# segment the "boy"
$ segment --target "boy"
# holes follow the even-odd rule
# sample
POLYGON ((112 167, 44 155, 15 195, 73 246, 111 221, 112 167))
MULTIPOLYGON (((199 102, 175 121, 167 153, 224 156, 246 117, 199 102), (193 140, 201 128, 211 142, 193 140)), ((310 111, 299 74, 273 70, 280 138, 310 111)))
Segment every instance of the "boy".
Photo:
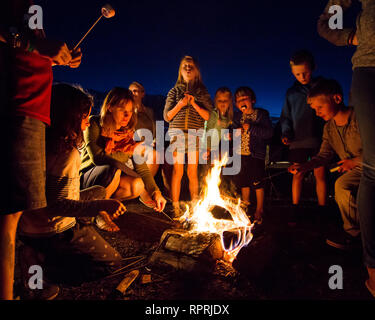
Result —
MULTIPOLYGON (((302 163, 306 161, 317 153, 320 144, 324 122, 318 118, 306 102, 307 94, 312 85, 317 79, 312 79, 312 74, 315 68, 315 63, 314 58, 310 52, 302 50, 297 52, 291 57, 290 62, 291 71, 296 80, 293 86, 287 90, 286 97, 280 120, 282 135, 281 139, 282 143, 289 146, 289 161, 295 164, 302 163)), ((314 169, 314 174, 316 181, 316 190, 319 206, 326 206, 326 194, 325 167, 319 167, 314 169)), ((299 173, 293 176, 292 185, 292 200, 294 213, 296 213, 300 199, 304 174, 299 173)))
POLYGON ((254 222, 258 224, 262 224, 263 207, 264 199, 264 187, 265 167, 266 140, 271 138, 273 133, 272 125, 268 111, 260 108, 255 108, 256 97, 254 91, 248 87, 239 87, 235 93, 235 101, 237 107, 242 113, 240 124, 237 123, 236 127, 241 127, 241 149, 234 151, 241 154, 241 167, 240 171, 234 178, 234 182, 237 187, 241 189, 241 197, 242 203, 247 207, 250 203, 250 189, 254 188, 256 193, 257 205, 254 217, 254 222))
POLYGON ((323 140, 318 154, 309 161, 302 164, 294 164, 288 169, 293 175, 310 170, 330 163, 336 154, 340 157, 338 172, 344 173, 335 181, 335 199, 338 205, 342 217, 344 230, 326 240, 327 244, 340 249, 349 249, 358 243, 360 231, 359 226, 359 219, 356 206, 355 196, 357 192, 362 172, 362 146, 358 126, 353 108, 344 106, 342 87, 334 80, 322 80, 312 87, 308 94, 308 102, 317 115, 327 121, 324 127, 323 140))

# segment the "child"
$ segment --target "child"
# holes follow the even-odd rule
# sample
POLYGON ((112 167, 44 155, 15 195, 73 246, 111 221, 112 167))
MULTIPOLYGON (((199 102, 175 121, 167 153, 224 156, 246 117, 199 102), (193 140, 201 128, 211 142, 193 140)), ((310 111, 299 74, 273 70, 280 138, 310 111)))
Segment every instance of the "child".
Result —
POLYGON ((334 80, 322 80, 310 89, 308 96, 308 102, 317 115, 327 121, 324 127, 323 140, 318 154, 309 161, 301 164, 294 164, 288 170, 295 175, 300 172, 304 172, 320 166, 330 164, 336 153, 342 161, 337 162, 340 166, 338 171, 344 173, 336 180, 335 187, 335 199, 339 207, 344 224, 344 231, 327 239, 327 244, 340 249, 344 249, 351 248, 353 244, 360 242, 359 233, 359 219, 355 199, 359 184, 362 172, 362 146, 356 118, 353 108, 345 107, 343 100, 343 95, 341 86, 334 80))
MULTIPOLYGON (((123 204, 116 200, 92 200, 88 198, 105 199, 105 189, 100 187, 80 192, 79 175, 80 157, 78 149, 83 140, 82 132, 89 124, 88 119, 93 103, 92 97, 78 87, 74 87, 67 84, 57 84, 52 87, 51 110, 51 118, 52 126, 47 130, 46 193, 48 207, 41 214, 24 214, 20 221, 20 234, 25 245, 21 255, 23 274, 28 276, 28 268, 35 264, 42 266, 43 271, 45 271, 45 265, 54 266, 60 272, 67 272, 71 271, 77 274, 79 269, 83 267, 82 263, 86 262, 91 269, 85 270, 81 269, 82 273, 78 277, 83 276, 89 270, 94 270, 102 275, 120 263, 122 256, 113 248, 94 230, 92 226, 82 225, 75 217, 102 215, 108 223, 126 210, 123 204), (43 255, 43 259, 38 259, 39 255, 43 255)), ((34 290, 34 298, 44 299, 50 299, 54 296, 44 296, 42 292, 51 294, 51 286, 45 285, 43 290, 34 290)), ((59 294, 57 289, 54 294, 59 294)))
MULTIPOLYGON (((302 50, 295 53, 290 60, 290 65, 292 73, 297 80, 292 87, 288 89, 280 120, 282 135, 281 139, 284 144, 289 146, 289 161, 293 163, 303 163, 316 154, 318 150, 322 135, 323 121, 317 117, 307 103, 307 93, 311 86, 317 80, 312 78, 312 74, 315 68, 314 58, 310 52, 302 50)), ((316 191, 318 199, 318 206, 326 206, 326 194, 325 167, 318 167, 314 171, 316 182, 316 191)), ((300 200, 304 175, 303 173, 299 173, 293 176, 292 185, 292 193, 293 211, 296 211, 298 205, 300 200)))
MULTIPOLYGON (((140 197, 142 201, 157 211, 163 211, 166 202, 154 180, 145 162, 137 163, 134 159, 133 154, 138 144, 133 140, 135 127, 137 119, 134 109, 133 96, 130 90, 124 88, 116 87, 109 92, 104 101, 101 110, 100 115, 94 115, 90 117, 90 127, 84 131, 84 140, 85 142, 81 156, 82 162, 80 169, 81 177, 81 188, 87 188, 94 185, 100 185, 106 188, 107 192, 107 198, 111 197, 117 199, 126 200, 140 197), (134 166, 135 172, 124 164, 131 158, 134 166)), ((101 221, 98 226, 108 231, 107 226, 101 221)))
POLYGON ((172 138, 171 143, 176 150, 174 153, 174 159, 171 183, 171 195, 173 208, 176 219, 181 215, 179 203, 181 184, 184 171, 184 162, 185 154, 188 155, 187 171, 191 200, 196 201, 198 197, 198 191, 199 187, 198 178, 199 136, 188 129, 200 130, 204 128, 204 121, 209 120, 210 112, 212 109, 212 103, 208 92, 202 81, 199 67, 196 60, 189 56, 185 56, 181 60, 176 84, 168 93, 164 110, 164 118, 169 124, 169 134, 172 138))
POLYGON ((211 114, 206 126, 208 145, 207 143, 208 153, 211 153, 211 159, 217 159, 219 155, 220 147, 220 142, 222 138, 226 139, 230 138, 223 135, 222 129, 228 129, 232 123, 233 119, 233 111, 232 94, 229 88, 222 87, 216 90, 214 102, 215 102, 215 107, 211 114))
POLYGON ((254 188, 256 193, 257 205, 253 221, 261 225, 262 221, 264 198, 264 185, 263 180, 265 176, 265 166, 266 140, 272 138, 273 130, 268 111, 260 108, 255 108, 256 97, 254 91, 248 87, 241 87, 236 90, 235 95, 236 106, 243 113, 240 120, 241 134, 241 150, 236 150, 241 156, 241 168, 239 173, 234 177, 234 181, 237 187, 241 188, 241 195, 242 203, 247 207, 250 203, 250 189, 254 188))

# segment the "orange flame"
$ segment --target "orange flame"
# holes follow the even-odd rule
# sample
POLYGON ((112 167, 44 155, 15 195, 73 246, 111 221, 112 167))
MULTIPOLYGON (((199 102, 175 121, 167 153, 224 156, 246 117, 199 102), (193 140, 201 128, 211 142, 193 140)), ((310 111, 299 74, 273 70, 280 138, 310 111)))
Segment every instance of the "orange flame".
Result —
POLYGON ((203 233, 207 232, 219 234, 221 238, 222 245, 225 252, 224 258, 226 261, 233 262, 241 248, 249 244, 253 236, 251 232, 253 225, 242 208, 240 199, 235 203, 232 198, 223 196, 220 192, 219 186, 221 182, 220 177, 220 173, 223 166, 227 161, 227 154, 219 161, 215 161, 214 166, 208 174, 206 178, 206 185, 203 192, 203 196, 194 206, 190 211, 188 206, 180 221, 188 221, 192 228, 189 232, 194 232, 203 233), (215 206, 222 207, 230 213, 232 220, 224 219, 216 219, 211 212, 215 206), (229 232, 237 236, 232 238, 230 245, 226 248, 224 241, 224 232, 229 232))

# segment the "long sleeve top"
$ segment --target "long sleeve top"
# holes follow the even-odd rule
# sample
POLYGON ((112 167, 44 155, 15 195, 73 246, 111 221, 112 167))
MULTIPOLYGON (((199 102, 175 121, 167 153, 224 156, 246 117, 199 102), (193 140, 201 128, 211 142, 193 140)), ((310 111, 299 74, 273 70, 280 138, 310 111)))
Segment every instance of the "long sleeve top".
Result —
POLYGON ((122 152, 114 152, 110 154, 106 153, 105 150, 106 138, 101 135, 102 129, 100 125, 100 120, 99 116, 95 115, 90 117, 90 125, 84 132, 84 140, 85 144, 81 155, 82 163, 80 167, 80 173, 85 172, 95 166, 104 165, 110 165, 122 169, 129 158, 131 158, 136 172, 140 175, 145 185, 146 190, 151 194, 159 190, 151 173, 145 162, 140 164, 136 163, 129 154, 122 152))
POLYGON ((260 108, 255 108, 253 115, 249 117, 248 115, 242 114, 240 119, 236 118, 234 121, 234 128, 240 128, 244 122, 245 123, 249 124, 250 129, 249 130, 249 147, 250 155, 256 158, 261 159, 265 159, 266 151, 266 144, 267 140, 271 138, 273 134, 273 130, 272 123, 269 116, 269 112, 267 110, 260 108))
POLYGON ((306 165, 307 170, 330 164, 336 153, 340 159, 340 160, 358 158, 362 159, 362 146, 359 129, 354 111, 351 107, 351 112, 347 124, 341 128, 337 126, 334 120, 332 119, 327 122, 324 127, 323 138, 319 153, 310 160, 306 165))
MULTIPOLYGON (((319 20, 317 28, 319 35, 337 46, 343 46, 348 45, 348 41, 351 35, 355 32, 359 43, 353 56, 352 59, 353 68, 360 67, 375 67, 375 1, 371 0, 359 0, 362 4, 362 11, 357 17, 356 28, 351 28, 337 29, 333 30, 329 28, 329 19, 330 15, 322 15, 319 20)), ((351 7, 354 1, 352 0, 329 0, 325 9, 324 8, 324 13, 328 13, 329 8, 334 5, 339 5, 345 10, 351 7)))
MULTIPOLYGON (((324 122, 321 118, 317 117, 314 111, 307 102, 307 95, 311 85, 303 85, 297 81, 295 81, 294 85, 290 88, 287 91, 284 104, 281 115, 280 120, 281 129, 283 137, 288 137, 291 141, 289 149, 306 148, 318 148, 321 142, 321 140, 324 122)), ((314 83, 318 78, 313 80, 314 83)))
MULTIPOLYGON (((189 129, 196 129, 196 130, 204 128, 204 123, 205 121, 194 108, 194 107, 189 104, 185 106, 177 113, 173 119, 169 121, 167 118, 167 113, 175 107, 180 100, 184 98, 184 95, 187 90, 186 84, 177 84, 169 91, 167 96, 163 114, 165 122, 169 122, 169 129, 179 129, 187 131, 189 129)), ((189 93, 194 96, 196 104, 205 109, 210 112, 213 108, 211 98, 205 86, 201 85, 201 86, 189 88, 189 93)))

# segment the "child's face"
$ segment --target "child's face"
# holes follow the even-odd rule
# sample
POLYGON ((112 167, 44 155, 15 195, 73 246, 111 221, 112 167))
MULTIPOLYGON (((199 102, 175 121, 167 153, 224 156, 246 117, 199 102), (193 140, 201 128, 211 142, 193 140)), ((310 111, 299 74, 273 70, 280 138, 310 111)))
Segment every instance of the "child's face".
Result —
POLYGON ((144 91, 142 89, 135 85, 131 85, 129 88, 129 89, 133 94, 135 102, 138 102, 136 103, 140 104, 145 95, 144 91))
POLYGON ((306 85, 310 83, 312 76, 312 71, 309 65, 310 64, 305 63, 304 64, 298 65, 293 65, 291 66, 291 70, 293 74, 297 80, 299 82, 303 85, 306 85))
POLYGON ((249 113, 252 111, 255 101, 250 99, 252 98, 249 96, 237 96, 236 99, 236 105, 239 110, 244 113, 249 113))
POLYGON ((185 82, 190 82, 194 80, 198 75, 198 71, 195 66, 194 63, 187 61, 183 61, 182 63, 181 74, 185 82))
POLYGON ((90 126, 89 118, 91 113, 91 109, 90 107, 89 114, 88 112, 87 116, 84 117, 81 122, 81 130, 84 131, 90 126))
POLYGON ((117 129, 118 128, 127 126, 133 114, 133 102, 130 100, 123 102, 116 106, 110 108, 110 112, 112 113, 112 116, 116 124, 117 129))
POLYGON ((227 111, 231 103, 231 98, 229 93, 227 92, 218 92, 215 99, 217 108, 220 112, 221 114, 225 114, 227 111))
POLYGON ((337 113, 339 109, 339 105, 342 101, 342 97, 339 95, 335 95, 334 97, 330 97, 325 95, 321 95, 311 98, 308 99, 308 103, 309 103, 311 108, 315 110, 317 116, 321 117, 322 118, 326 121, 331 120, 337 113))

